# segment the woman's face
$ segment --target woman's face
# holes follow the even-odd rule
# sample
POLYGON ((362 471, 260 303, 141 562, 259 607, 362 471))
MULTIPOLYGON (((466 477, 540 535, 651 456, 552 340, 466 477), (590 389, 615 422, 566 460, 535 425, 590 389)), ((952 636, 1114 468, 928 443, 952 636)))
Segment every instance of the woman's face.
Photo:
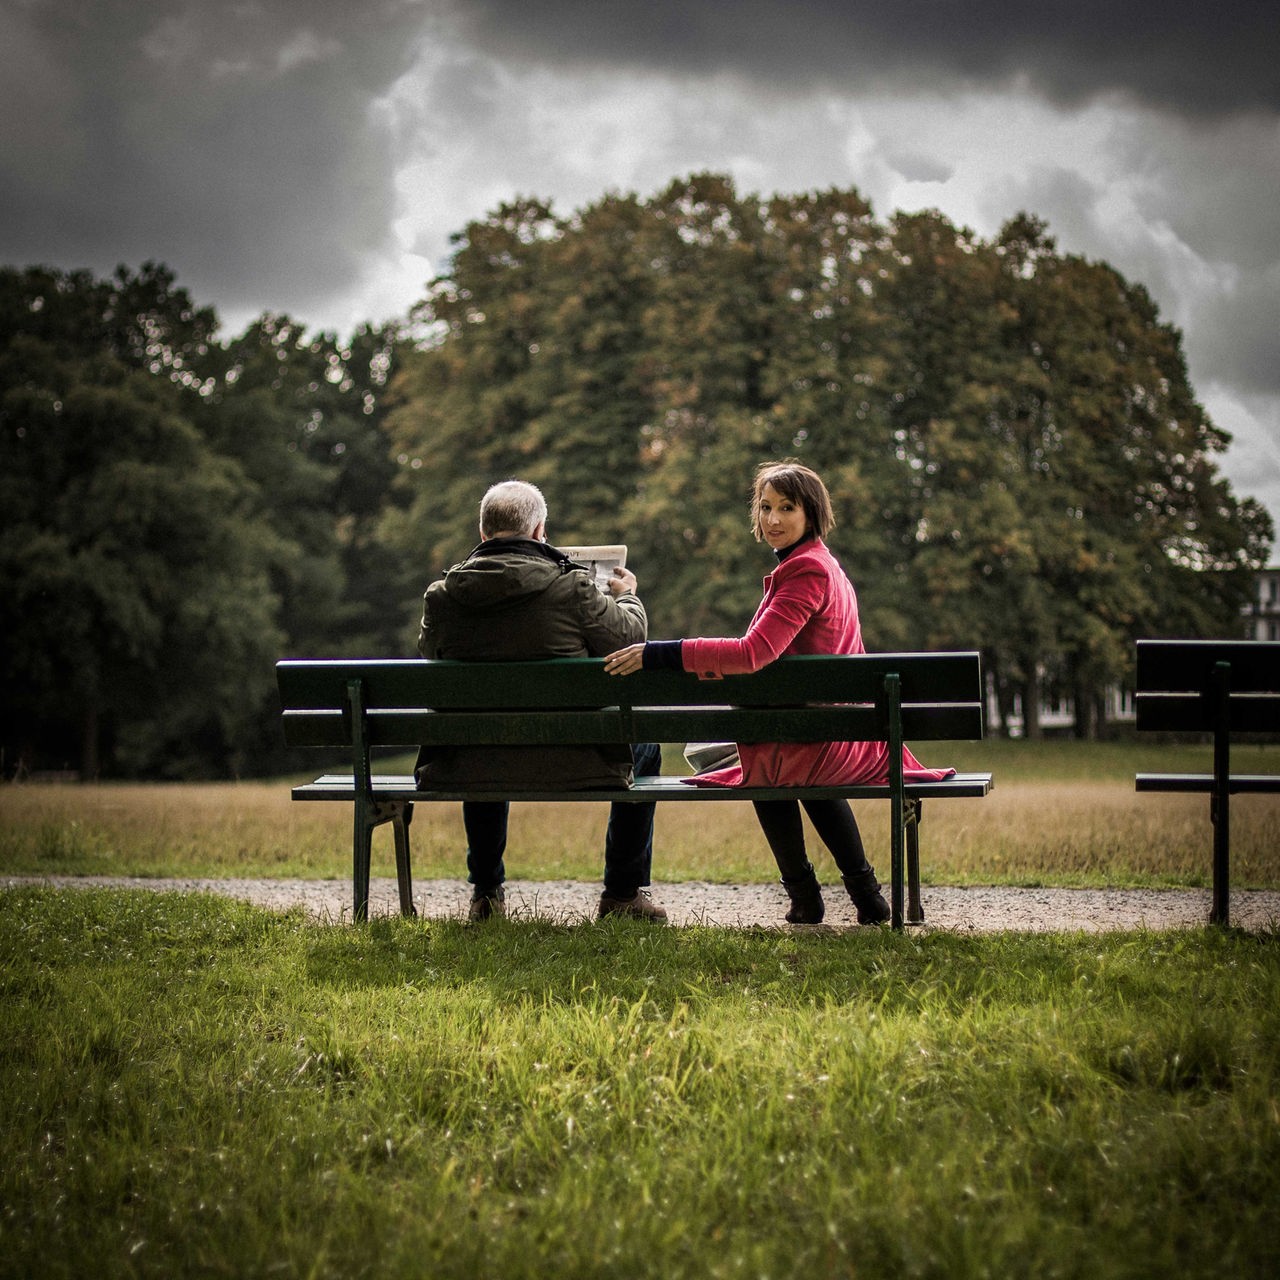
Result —
POLYGON ((802 505, 780 494, 769 482, 762 489, 759 505, 759 519, 761 531, 766 542, 775 550, 786 548, 801 539, 807 531, 807 519, 802 505))

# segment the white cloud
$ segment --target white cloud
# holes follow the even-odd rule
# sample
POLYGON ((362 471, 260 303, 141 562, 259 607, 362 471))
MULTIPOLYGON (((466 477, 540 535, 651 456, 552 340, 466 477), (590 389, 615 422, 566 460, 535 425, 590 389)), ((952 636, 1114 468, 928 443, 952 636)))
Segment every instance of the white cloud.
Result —
MULTIPOLYGON (((1209 382, 1199 389, 1202 401, 1215 423, 1232 435, 1232 443, 1218 461, 1221 469, 1237 495, 1255 497, 1270 513, 1280 536, 1280 396, 1243 396, 1233 388, 1209 382)), ((1271 563, 1280 563, 1280 542, 1272 550, 1271 563)))
POLYGON ((288 38, 276 55, 276 70, 281 73, 286 73, 307 65, 322 62, 340 55, 343 49, 342 43, 335 39, 322 38, 308 28, 295 33, 288 38))
MULTIPOLYGON (((546 197, 564 215, 614 189, 649 195, 679 175, 702 169, 730 172, 743 191, 793 191, 855 185, 882 216, 930 207, 987 237, 1022 209, 1045 218, 1061 249, 1112 263, 1130 280, 1147 285, 1166 320, 1182 328, 1196 383, 1214 386, 1209 410, 1237 439, 1223 467, 1241 492, 1258 494, 1280 517, 1280 491, 1258 487, 1276 447, 1280 400, 1249 394, 1243 371, 1267 368, 1280 292, 1268 270, 1248 272, 1225 249, 1243 240, 1246 259, 1263 259, 1267 210, 1235 209, 1230 234, 1203 212, 1213 198, 1194 182, 1201 166, 1220 183, 1229 181, 1257 134, 1256 122, 1186 126, 1114 98, 1067 111, 1029 93, 899 94, 891 98, 866 98, 829 91, 779 94, 727 73, 696 82, 667 73, 501 61, 438 34, 376 107, 396 142, 396 202, 392 220, 403 270, 371 266, 364 279, 394 313, 421 297, 425 277, 444 267, 450 235, 516 195, 546 197), (1254 322, 1239 325, 1243 307, 1254 322)), ((1261 184, 1252 174, 1244 184, 1251 199, 1261 184)))

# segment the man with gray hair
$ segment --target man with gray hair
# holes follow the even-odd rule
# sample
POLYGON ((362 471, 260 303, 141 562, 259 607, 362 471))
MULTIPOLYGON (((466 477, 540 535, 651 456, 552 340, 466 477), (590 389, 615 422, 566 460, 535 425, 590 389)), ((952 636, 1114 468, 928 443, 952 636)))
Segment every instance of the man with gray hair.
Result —
MULTIPOLYGON (((600 656, 646 638, 648 620, 631 571, 616 568, 607 594, 597 587, 591 575, 546 541, 547 505, 539 489, 524 481, 510 480, 490 487, 480 503, 480 545, 426 590, 417 648, 423 657, 481 661, 600 656)), ((418 756, 417 777, 423 787, 573 789, 629 785, 634 773, 660 773, 660 750, 656 744, 611 747, 568 744, 554 747, 424 748, 418 756)), ((649 895, 655 805, 642 802, 613 803, 605 838, 604 884, 597 915, 623 914, 661 922, 667 914, 649 895)), ((468 915, 475 921, 506 913, 504 888, 508 803, 463 802, 468 877, 474 889, 468 915)))

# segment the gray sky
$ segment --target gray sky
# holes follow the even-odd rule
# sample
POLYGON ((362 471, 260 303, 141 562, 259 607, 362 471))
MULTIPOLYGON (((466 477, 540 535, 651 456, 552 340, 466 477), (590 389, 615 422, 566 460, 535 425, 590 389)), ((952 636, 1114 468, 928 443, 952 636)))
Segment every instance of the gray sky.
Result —
POLYGON ((1020 209, 1045 217, 1062 250, 1108 261, 1153 292, 1164 317, 1182 328, 1194 385, 1216 422, 1236 437, 1221 465, 1238 493, 1260 498, 1280 525, 1280 15, 1269 0, 840 0, 423 0, 0 0, 0 262, 110 269, 165 261, 198 302, 215 306, 229 335, 267 308, 336 331, 404 314, 445 259, 449 235, 513 195, 541 196, 565 214, 612 189, 650 195, 673 178, 702 168, 732 173, 742 193, 856 186, 882 216, 931 206, 987 237, 1020 209))

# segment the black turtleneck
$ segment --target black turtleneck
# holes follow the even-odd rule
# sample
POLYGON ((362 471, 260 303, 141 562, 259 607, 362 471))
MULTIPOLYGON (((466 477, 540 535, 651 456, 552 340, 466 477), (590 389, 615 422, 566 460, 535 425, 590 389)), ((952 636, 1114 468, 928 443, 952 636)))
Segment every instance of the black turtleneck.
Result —
POLYGON ((780 563, 784 561, 796 550, 800 547, 814 539, 814 535, 810 532, 804 534, 795 542, 784 548, 776 549, 774 553, 780 563))

